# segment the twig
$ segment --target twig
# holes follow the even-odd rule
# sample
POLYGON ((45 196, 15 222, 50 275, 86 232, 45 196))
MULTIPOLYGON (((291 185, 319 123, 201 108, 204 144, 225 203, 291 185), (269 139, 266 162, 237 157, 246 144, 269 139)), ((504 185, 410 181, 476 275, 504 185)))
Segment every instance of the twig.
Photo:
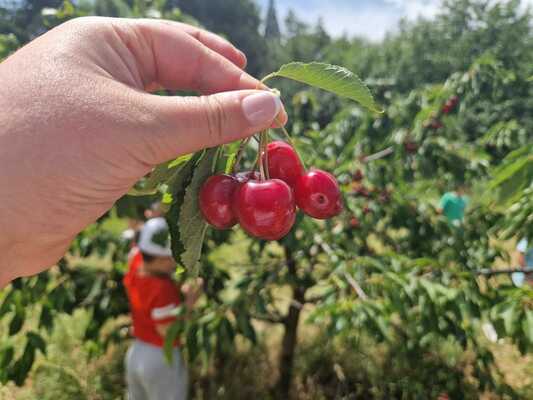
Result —
POLYGON ((363 300, 367 300, 369 298, 354 278, 347 273, 345 271, 343 274, 346 279, 350 285, 355 291, 359 297, 363 300))
POLYGON ((387 156, 393 153, 394 150, 392 146, 373 154, 369 156, 364 157, 362 160, 363 163, 374 161, 387 156))
POLYGON ((309 303, 314 304, 319 302, 323 300, 328 296, 325 295, 319 295, 321 296, 316 296, 310 297, 306 299, 305 298, 305 303, 309 303))
POLYGON ((533 267, 530 267, 526 268, 516 268, 500 269, 496 270, 490 269, 480 269, 475 271, 476 274, 481 275, 489 276, 501 274, 510 274, 519 272, 528 273, 533 273, 533 267))
POLYGON ((270 315, 259 315, 251 313, 250 316, 255 319, 261 321, 272 323, 281 323, 283 322, 283 318, 281 316, 277 317, 270 315))

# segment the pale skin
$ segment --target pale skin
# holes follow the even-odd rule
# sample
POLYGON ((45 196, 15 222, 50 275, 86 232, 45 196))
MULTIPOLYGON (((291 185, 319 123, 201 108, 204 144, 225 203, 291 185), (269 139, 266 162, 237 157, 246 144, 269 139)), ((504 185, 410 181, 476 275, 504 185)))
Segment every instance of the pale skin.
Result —
POLYGON ((284 124, 287 117, 279 99, 243 70, 246 57, 231 44, 214 34, 177 22, 86 17, 70 21, 46 33, 21 49, 0 64, 0 255, 0 288, 16 277, 35 274, 52 265, 65 253, 75 235, 103 214, 141 177, 148 173, 157 164, 190 152, 240 139, 277 124, 284 124), (172 90, 192 90, 204 95, 199 97, 163 97, 148 93, 160 87, 172 90))

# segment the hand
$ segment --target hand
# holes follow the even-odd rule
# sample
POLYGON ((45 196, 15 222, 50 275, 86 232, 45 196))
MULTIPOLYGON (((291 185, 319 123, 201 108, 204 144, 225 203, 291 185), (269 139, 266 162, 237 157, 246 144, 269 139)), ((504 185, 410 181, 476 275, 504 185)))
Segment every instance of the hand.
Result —
POLYGON ((197 277, 193 283, 186 283, 182 285, 181 290, 185 298, 185 302, 188 310, 191 310, 194 305, 197 301, 203 292, 203 286, 204 282, 202 277, 197 277))
POLYGON ((33 274, 53 264, 64 254, 75 235, 105 212, 141 177, 157 164, 183 154, 245 137, 272 125, 275 118, 285 124, 286 115, 278 98, 267 91, 252 90, 265 87, 242 70, 246 62, 245 56, 229 43, 214 34, 176 22, 89 17, 69 21, 36 39, 0 64, 0 228, 0 288, 15 277, 33 274), (204 97, 164 97, 146 93, 160 87, 172 90, 195 90, 204 97))

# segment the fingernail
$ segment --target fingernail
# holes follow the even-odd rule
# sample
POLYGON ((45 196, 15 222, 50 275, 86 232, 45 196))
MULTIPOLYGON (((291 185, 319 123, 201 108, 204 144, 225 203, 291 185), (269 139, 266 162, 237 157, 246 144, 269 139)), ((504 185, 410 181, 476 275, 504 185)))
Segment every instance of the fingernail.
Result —
POLYGON ((245 116, 253 126, 262 126, 272 122, 281 110, 282 104, 279 97, 271 93, 266 91, 247 96, 242 102, 243 111, 245 116))

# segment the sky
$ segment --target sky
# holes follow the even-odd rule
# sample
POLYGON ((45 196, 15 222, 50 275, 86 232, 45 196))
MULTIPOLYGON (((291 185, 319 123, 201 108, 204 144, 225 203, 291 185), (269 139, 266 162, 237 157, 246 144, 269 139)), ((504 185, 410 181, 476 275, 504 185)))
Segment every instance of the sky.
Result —
MULTIPOLYGON (((394 30, 398 23, 403 18, 413 20, 419 17, 431 18, 437 14, 442 0, 275 0, 276 7, 280 22, 284 19, 289 9, 294 10, 299 18, 307 22, 315 23, 318 18, 322 17, 326 30, 335 37, 343 34, 363 36, 371 40, 378 41, 383 38, 388 31, 394 30)), ((258 0, 264 16, 269 0, 258 0)), ((527 3, 533 5, 533 0, 523 0, 524 5, 527 3)))

